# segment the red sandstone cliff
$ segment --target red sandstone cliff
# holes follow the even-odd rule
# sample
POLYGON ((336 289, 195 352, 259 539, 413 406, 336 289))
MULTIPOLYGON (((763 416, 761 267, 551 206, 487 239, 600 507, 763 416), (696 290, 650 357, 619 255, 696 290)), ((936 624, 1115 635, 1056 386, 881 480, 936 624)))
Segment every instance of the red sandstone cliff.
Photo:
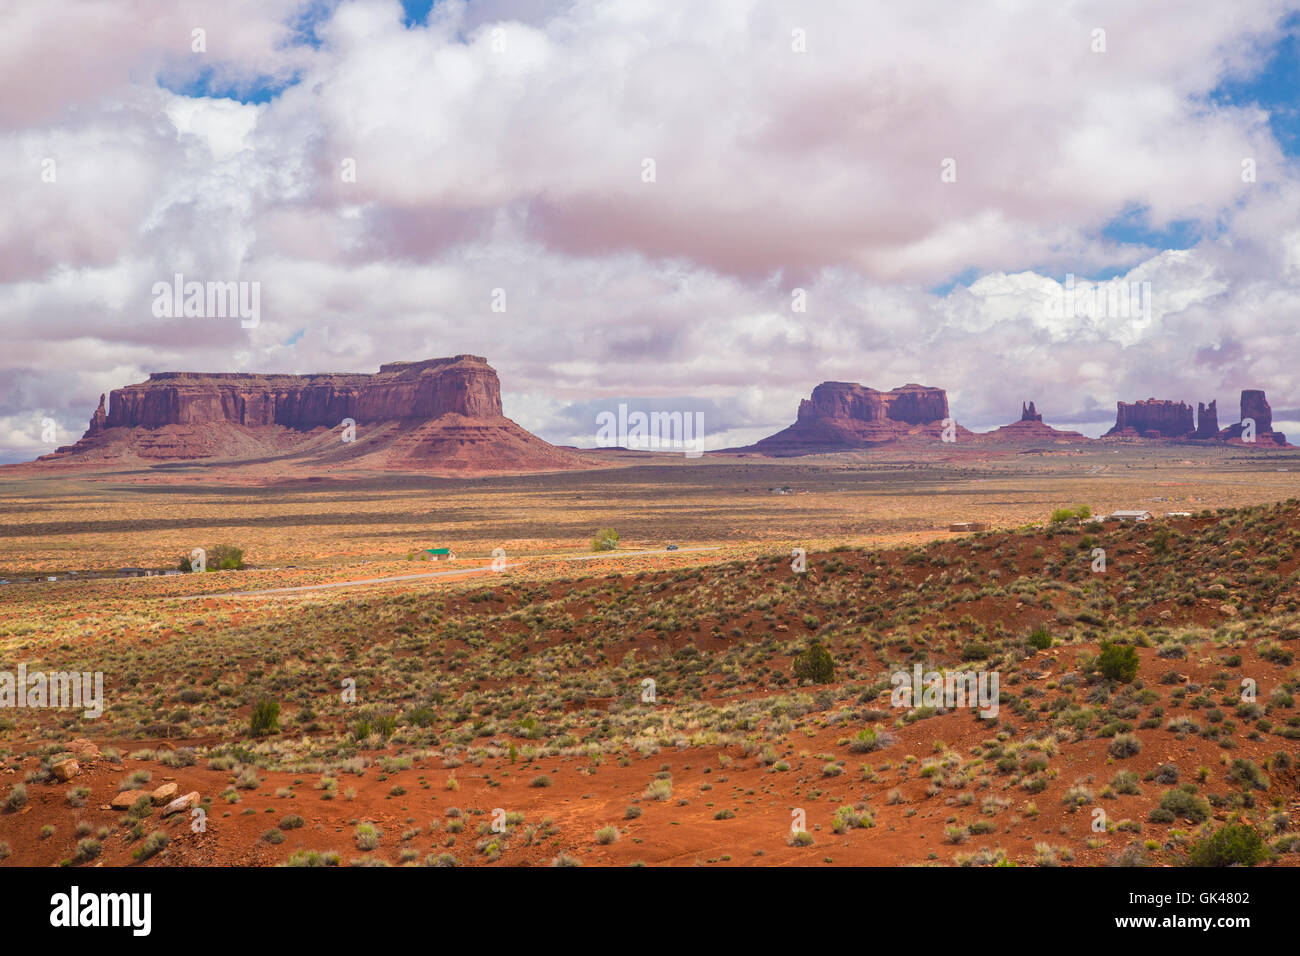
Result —
POLYGON ((376 374, 352 373, 302 375, 174 372, 153 373, 146 382, 111 391, 107 413, 102 400, 81 440, 39 460, 70 465, 118 460, 273 459, 316 465, 355 464, 368 467, 467 472, 548 470, 590 466, 581 456, 546 443, 503 416, 498 375, 481 356, 459 355, 447 358, 385 364, 376 374), (343 441, 344 422, 354 422, 355 440, 343 441))
POLYGON ((1198 402, 1196 429, 1192 437, 1203 440, 1217 439, 1219 431, 1217 413, 1217 400, 1212 400, 1208 406, 1198 402))
POLYGON ((1193 420, 1191 407, 1185 403, 1151 398, 1133 403, 1118 402, 1116 424, 1101 437, 1133 440, 1138 439, 1162 439, 1241 443, 1272 447, 1287 447, 1285 434, 1272 431, 1271 409, 1262 390, 1248 389, 1241 392, 1241 422, 1220 430, 1218 426, 1217 401, 1212 401, 1207 405, 1198 403, 1196 420, 1193 420), (1255 429, 1254 442, 1243 440, 1246 419, 1253 420, 1255 429))
POLYGON ((1273 432, 1271 407, 1263 390, 1248 389, 1241 392, 1240 401, 1240 421, 1222 430, 1218 436, 1221 440, 1237 443, 1247 444, 1245 424, 1248 419, 1254 422, 1254 444, 1269 446, 1287 447, 1285 433, 1273 432))
MULTIPOLYGON (((751 451, 778 457, 850 450, 907 438, 940 441, 944 422, 949 416, 947 397, 943 389, 909 384, 885 393, 856 383, 825 382, 815 387, 810 398, 801 401, 795 423, 783 430, 739 451, 751 451)), ((958 441, 972 434, 959 426, 953 426, 958 441)))
POLYGON ((1150 398, 1133 403, 1117 402, 1116 424, 1102 437, 1189 438, 1195 429, 1192 408, 1184 402, 1150 398))
POLYGON ((449 358, 382 365, 378 374, 257 375, 253 374, 164 372, 151 374, 147 382, 112 391, 105 426, 158 428, 167 425, 225 422, 246 426, 277 425, 304 431, 319 427, 335 427, 347 417, 360 424, 392 420, 423 420, 453 413, 472 418, 493 418, 502 416, 498 375, 481 356, 460 355, 449 358))

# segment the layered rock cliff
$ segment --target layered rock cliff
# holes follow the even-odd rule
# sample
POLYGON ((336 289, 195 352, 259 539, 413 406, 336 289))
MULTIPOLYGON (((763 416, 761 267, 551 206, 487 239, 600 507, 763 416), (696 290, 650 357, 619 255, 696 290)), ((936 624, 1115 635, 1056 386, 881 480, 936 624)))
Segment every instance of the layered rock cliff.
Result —
POLYGON ((151 374, 146 382, 112 390, 106 411, 103 396, 82 439, 40 460, 61 463, 136 458, 154 461, 212 458, 272 458, 327 464, 350 462, 374 467, 464 471, 525 471, 591 466, 577 454, 550 445, 503 416, 498 375, 482 356, 459 356, 382 365, 378 373, 270 374, 164 372, 151 374))
MULTIPOLYGON (((888 391, 880 391, 856 383, 824 382, 814 388, 810 398, 801 401, 795 424, 744 449, 778 457, 848 450, 908 438, 940 441, 949 412, 946 393, 943 389, 912 384, 888 391)), ((952 432, 959 440, 972 434, 954 424, 952 432)))
POLYGON ((1132 403, 1118 402, 1116 423, 1103 437, 1116 436, 1154 438, 1188 438, 1195 430, 1192 408, 1187 403, 1150 398, 1132 403))
POLYGON ((245 426, 278 425, 302 431, 335 426, 348 417, 360 424, 394 420, 423 420, 456 413, 471 418, 493 418, 502 416, 499 377, 482 356, 460 355, 449 358, 382 365, 378 374, 258 375, 254 374, 165 372, 151 374, 146 382, 112 391, 105 423, 107 429, 224 422, 245 426))
POLYGON ((1241 392, 1241 421, 1224 429, 1218 427, 1217 401, 1198 403, 1194 421, 1191 407, 1187 403, 1151 398, 1133 403, 1118 402, 1116 423, 1103 437, 1126 439, 1165 439, 1239 443, 1286 447, 1286 435, 1272 431, 1272 412, 1263 390, 1248 389, 1241 392), (1247 420, 1254 421, 1254 437, 1252 441, 1245 424, 1247 420))

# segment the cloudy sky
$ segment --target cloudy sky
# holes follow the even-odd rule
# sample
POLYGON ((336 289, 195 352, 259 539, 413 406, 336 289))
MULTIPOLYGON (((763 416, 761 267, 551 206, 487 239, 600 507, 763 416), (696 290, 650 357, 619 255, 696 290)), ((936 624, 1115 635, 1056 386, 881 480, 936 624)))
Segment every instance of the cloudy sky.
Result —
POLYGON ((483 353, 501 374, 506 414, 551 441, 592 445, 596 412, 628 399, 705 412, 710 448, 742 443, 784 427, 815 383, 843 379, 885 389, 911 382, 947 387, 955 418, 977 431, 1013 420, 1031 398, 1049 422, 1097 435, 1112 423, 1116 399, 1219 400, 1221 426, 1235 421, 1240 388, 1266 388, 1280 428, 1300 432, 1300 119, 1299 0, 938 3, 861 0, 422 0, 49 0, 11 0, 0 36, 0 279, 0 461, 26 460, 79 437, 100 393, 144 379, 150 371, 374 371, 384 361, 483 353), (156 317, 153 286, 180 273, 188 280, 259 282, 261 319, 156 317), (1061 307, 1067 275, 1079 286, 1113 279, 1138 292, 1124 311, 1103 300, 1061 307), (44 418, 59 424, 54 444, 41 435, 44 418))

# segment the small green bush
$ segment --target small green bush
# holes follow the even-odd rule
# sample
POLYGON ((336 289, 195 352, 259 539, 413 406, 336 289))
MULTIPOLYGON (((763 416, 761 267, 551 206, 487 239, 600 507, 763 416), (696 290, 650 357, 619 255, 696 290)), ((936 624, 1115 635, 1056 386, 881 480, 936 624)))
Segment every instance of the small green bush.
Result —
POLYGON ((1100 646, 1100 652, 1096 659, 1096 667, 1105 678, 1129 684, 1136 677, 1140 662, 1136 651, 1132 646, 1115 644, 1104 640, 1100 646))
POLYGON ((832 656, 819 642, 814 640, 809 645, 806 650, 795 656, 793 663, 794 677, 799 680, 811 680, 815 683, 829 683, 834 677, 834 662, 832 656))
POLYGON ((254 737, 279 732, 280 702, 271 700, 261 700, 253 708, 250 724, 250 732, 254 737))
POLYGON ((1038 650, 1044 650, 1050 648, 1052 644, 1052 639, 1050 634, 1046 628, 1040 626, 1031 633, 1027 640, 1028 645, 1038 650))
POLYGON ((1269 854, 1261 836, 1255 828, 1245 824, 1228 824, 1209 836, 1192 844, 1187 855, 1187 865, 1200 867, 1253 866, 1267 859, 1269 854))

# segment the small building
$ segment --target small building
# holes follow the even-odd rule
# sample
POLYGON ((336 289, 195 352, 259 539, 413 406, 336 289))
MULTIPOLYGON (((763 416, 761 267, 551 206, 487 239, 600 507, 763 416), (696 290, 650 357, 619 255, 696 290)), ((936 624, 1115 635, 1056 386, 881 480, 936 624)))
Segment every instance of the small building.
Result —
POLYGON ((1164 516, 1167 518, 1188 518, 1192 516, 1192 512, 1182 511, 1178 511, 1174 512, 1166 512, 1164 516))
POLYGON ((147 575, 146 569, 134 567, 127 567, 125 568, 120 568, 118 572, 118 576, 123 577, 142 577, 147 575))
POLYGON ((1152 520, 1153 516, 1150 511, 1140 510, 1120 510, 1114 512, 1108 516, 1107 520, 1117 521, 1123 523, 1138 523, 1152 520))
POLYGON ((949 532, 966 533, 989 530, 987 522, 957 522, 949 525, 949 532))
POLYGON ((454 560, 455 556, 448 548, 429 548, 424 550, 425 555, 427 555, 427 560, 440 561, 447 561, 454 560))

